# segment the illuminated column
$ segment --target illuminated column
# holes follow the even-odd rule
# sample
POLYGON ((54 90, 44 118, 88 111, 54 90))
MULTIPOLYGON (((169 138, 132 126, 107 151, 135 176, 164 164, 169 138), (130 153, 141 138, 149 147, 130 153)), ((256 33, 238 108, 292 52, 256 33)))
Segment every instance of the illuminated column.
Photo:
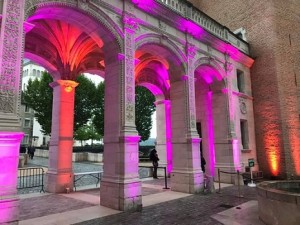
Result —
POLYGON ((194 74, 193 63, 196 52, 195 46, 189 44, 187 45, 188 65, 188 75, 182 77, 182 80, 171 83, 172 120, 173 167, 172 176, 172 190, 181 192, 192 193, 200 193, 204 187, 204 180, 203 173, 201 169, 200 150, 200 138, 196 131, 195 92, 194 74))
POLYGON ((0 224, 18 224, 19 216, 19 202, 17 194, 17 173, 20 144, 24 134, 20 132, 21 128, 19 115, 20 95, 20 79, 23 48, 23 34, 24 30, 23 26, 24 16, 24 6, 25 0, 12 0, 8 1, 0 1, 0 15, 1 28, 0 35, 0 224))
MULTIPOLYGON (((123 54, 107 57, 105 62, 106 66, 105 95, 105 125, 104 142, 105 146, 104 157, 104 173, 101 181, 100 198, 100 204, 104 206, 123 211, 131 211, 140 210, 142 206, 142 201, 141 184, 138 171, 138 145, 140 138, 137 133, 135 125, 135 85, 134 72, 135 60, 134 55, 135 51, 134 36, 135 31, 138 25, 135 19, 132 15, 126 13, 123 17, 124 29, 124 50, 123 54)), ((129 2, 125 0, 124 4, 126 9, 129 2)), ((114 51, 110 48, 110 52, 114 51)))
MULTIPOLYGON (((241 169, 241 152, 239 147, 239 143, 238 139, 236 135, 236 123, 238 119, 236 112, 237 105, 236 107, 235 101, 232 90, 233 80, 233 69, 231 64, 229 61, 229 57, 230 56, 226 55, 226 62, 225 67, 227 76, 224 79, 225 87, 222 91, 218 90, 214 93, 213 98, 213 106, 214 104, 213 114, 215 125, 215 142, 218 143, 215 147, 216 159, 215 169, 217 170, 219 168, 224 171, 235 172, 241 169), (219 125, 222 124, 221 129, 217 129, 218 124, 219 125)), ((221 181, 223 182, 232 183, 236 182, 236 176, 228 174, 222 174, 221 181)))
POLYGON ((17 223, 19 216, 19 200, 17 194, 17 179, 18 169, 19 153, 20 143, 23 137, 23 133, 15 132, 0 132, 0 194, 0 224, 4 224, 8 223, 10 224, 17 223))
POLYGON ((156 147, 158 154, 160 160, 159 163, 160 166, 167 166, 167 173, 169 176, 172 170, 172 158, 171 127, 171 107, 170 100, 161 100, 163 101, 159 101, 155 102, 156 106, 156 123, 158 124, 157 128, 156 147))
POLYGON ((73 139, 74 108, 75 88, 78 84, 76 82, 68 80, 58 80, 50 84, 53 89, 53 102, 52 119, 51 136, 49 148, 49 165, 48 170, 46 176, 46 191, 54 193, 59 193, 66 192, 66 188, 70 188, 70 190, 73 190, 73 178, 72 161, 73 139))

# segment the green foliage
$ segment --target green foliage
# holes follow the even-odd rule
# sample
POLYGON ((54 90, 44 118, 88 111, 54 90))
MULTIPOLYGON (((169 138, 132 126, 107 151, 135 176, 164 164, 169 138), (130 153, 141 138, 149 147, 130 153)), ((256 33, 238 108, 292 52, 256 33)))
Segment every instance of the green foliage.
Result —
POLYGON ((51 76, 47 73, 43 73, 40 80, 37 79, 33 80, 30 79, 28 83, 27 88, 22 94, 23 94, 22 98, 29 106, 30 107, 35 110, 35 117, 40 124, 42 129, 41 131, 48 136, 51 132, 51 128, 52 106, 52 100, 53 98, 52 89, 49 85, 53 80, 51 76))
MULTIPOLYGON (((97 88, 92 81, 83 76, 79 76, 76 80, 79 84, 75 92, 74 124, 74 138, 81 141, 90 139, 95 140, 100 140, 104 135, 104 96, 105 82, 98 83, 97 88), (92 120, 92 125, 87 125, 89 120, 92 120)), ((52 105, 53 97, 53 93, 52 89, 49 85, 53 80, 51 76, 47 73, 43 73, 40 80, 35 79, 34 81, 29 80, 27 88, 22 94, 22 98, 31 108, 35 110, 35 116, 42 128, 42 133, 50 135, 51 133, 52 105)), ((152 115, 155 110, 154 104, 155 98, 146 88, 140 87, 136 87, 136 128, 142 140, 146 140, 150 137, 150 133, 152 126, 152 115)))
POLYGON ((97 133, 93 124, 88 124, 90 125, 86 125, 82 126, 74 132, 74 139, 77 140, 81 141, 81 145, 82 145, 82 141, 90 140, 91 139, 93 143, 93 140, 99 140, 103 137, 101 135, 97 133))
POLYGON ((80 84, 76 87, 75 95, 74 122, 74 129, 75 131, 81 127, 87 124, 87 123, 92 117, 95 111, 97 104, 96 99, 97 101, 97 97, 95 93, 96 91, 96 87, 94 83, 89 79, 83 76, 79 76, 76 81, 80 84))
POLYGON ((147 140, 150 136, 150 134, 152 126, 152 115, 155 110, 155 108, 154 104, 155 98, 150 91, 143 87, 136 87, 136 103, 135 108, 136 112, 136 116, 135 120, 136 124, 136 128, 138 132, 141 137, 141 141, 143 141, 147 140))
POLYGON ((104 95, 105 95, 104 91, 105 87, 105 83, 104 82, 100 82, 97 87, 96 92, 96 96, 95 94, 96 100, 96 108, 94 114, 93 120, 92 121, 98 134, 102 136, 103 138, 104 134, 104 95))
MULTIPOLYGON (((25 101, 31 108, 35 110, 35 116, 40 124, 42 129, 42 132, 47 135, 51 134, 52 109, 53 93, 53 89, 49 85, 53 80, 50 74, 44 72, 40 80, 36 79, 33 81, 29 80, 27 88, 24 92, 22 97, 25 101)), ((79 84, 75 92, 74 122, 74 131, 76 131, 81 127, 87 124, 87 123, 91 118, 95 110, 96 106, 96 86, 92 81, 87 78, 83 76, 79 76, 76 80, 79 84)))

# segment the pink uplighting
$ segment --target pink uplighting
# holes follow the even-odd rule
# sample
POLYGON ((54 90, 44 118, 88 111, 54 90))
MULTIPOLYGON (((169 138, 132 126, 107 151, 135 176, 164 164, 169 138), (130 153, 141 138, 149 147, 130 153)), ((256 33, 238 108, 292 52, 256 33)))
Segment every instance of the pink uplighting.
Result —
POLYGON ((0 224, 5 223, 11 221, 15 221, 18 214, 18 206, 16 197, 13 195, 17 193, 18 162, 19 160, 19 154, 20 144, 24 134, 20 132, 0 132, 0 188, 0 200, 1 204, 0 211, 0 224))
POLYGON ((207 113, 208 129, 208 133, 209 151, 211 163, 210 164, 210 169, 209 167, 212 176, 214 176, 215 172, 214 170, 215 166, 215 158, 214 139, 214 131, 213 122, 212 103, 212 91, 208 91, 206 100, 207 102, 207 113))
POLYGON ((166 121, 166 135, 167 159, 167 172, 169 175, 172 171, 173 166, 172 163, 172 145, 171 141, 172 135, 171 118, 171 106, 170 101, 165 101, 165 105, 166 121))
POLYGON ((233 139, 232 141, 233 149, 233 157, 235 170, 240 170, 240 154, 239 143, 237 139, 233 139))

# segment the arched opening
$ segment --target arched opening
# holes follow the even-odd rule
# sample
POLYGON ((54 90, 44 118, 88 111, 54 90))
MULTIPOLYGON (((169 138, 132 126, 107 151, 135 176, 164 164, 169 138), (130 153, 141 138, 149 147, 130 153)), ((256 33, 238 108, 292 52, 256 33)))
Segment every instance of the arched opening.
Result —
POLYGON ((103 24, 113 24, 103 16, 99 14, 100 18, 95 18, 80 10, 69 6, 63 6, 58 3, 38 7, 27 19, 27 22, 31 24, 33 28, 26 34, 25 41, 25 57, 33 61, 46 68, 51 74, 54 81, 51 85, 53 88, 53 101, 52 120, 51 137, 49 155, 49 170, 47 174, 47 190, 51 192, 65 192, 66 187, 73 189, 72 153, 73 145, 74 99, 77 78, 83 73, 88 72, 92 72, 107 79, 110 84, 119 76, 115 71, 111 72, 106 66, 112 59, 116 59, 120 50, 119 39, 116 35, 118 32, 114 30, 110 30, 103 24))
POLYGON ((218 162, 218 157, 222 157, 222 153, 220 150, 220 144, 227 144, 226 138, 228 133, 227 104, 223 91, 224 87, 224 83, 222 74, 222 70, 212 63, 202 63, 195 69, 195 78, 196 112, 197 130, 201 139, 200 150, 201 157, 203 157, 207 165, 202 165, 202 170, 205 169, 205 174, 211 181, 215 174, 216 162, 218 162))

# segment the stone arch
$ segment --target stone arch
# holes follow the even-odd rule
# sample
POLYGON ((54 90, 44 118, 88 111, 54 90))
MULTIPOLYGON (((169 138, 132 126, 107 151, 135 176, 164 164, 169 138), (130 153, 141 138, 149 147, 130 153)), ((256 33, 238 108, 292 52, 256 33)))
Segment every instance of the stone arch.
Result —
POLYGON ((208 83, 213 83, 213 79, 216 79, 219 87, 217 88, 221 89, 225 88, 225 82, 226 72, 224 69, 216 59, 209 57, 201 57, 194 63, 194 67, 195 77, 197 80, 196 71, 202 68, 211 74, 211 77, 201 77, 204 79, 208 79, 207 82, 208 83), (210 82, 208 81, 209 79, 210 81, 210 82))
MULTIPOLYGON (((105 13, 97 6, 97 11, 86 3, 79 2, 75 4, 70 1, 62 2, 50 1, 44 2, 32 1, 26 5, 26 14, 27 22, 40 21, 61 21, 75 27, 80 30, 93 40, 99 47, 98 54, 102 51, 103 53, 101 57, 105 60, 113 58, 117 58, 117 54, 122 51, 123 47, 123 39, 122 41, 123 34, 120 27, 105 13)), ((101 75, 101 71, 104 70, 104 66, 100 66, 100 64, 95 62, 91 63, 87 58, 82 63, 76 65, 80 66, 76 69, 82 73, 89 71, 95 71, 100 70, 96 73, 101 75)), ((71 78, 66 77, 65 79, 71 79, 79 72, 74 72, 74 74, 69 76, 71 78)), ((65 77, 64 72, 56 72, 64 77, 65 77)), ((54 65, 56 63, 50 62, 54 65)))
POLYGON ((24 55, 24 57, 33 61, 35 61, 39 62, 39 65, 45 68, 52 76, 54 80, 59 79, 59 73, 58 75, 53 65, 47 60, 35 54, 33 54, 29 52, 25 52, 24 55))
POLYGON ((206 175, 212 178, 215 174, 215 163, 219 148, 219 145, 214 144, 220 142, 220 138, 225 132, 227 135, 227 121, 226 117, 227 103, 226 97, 222 91, 225 87, 226 73, 224 69, 216 59, 209 57, 202 57, 195 62, 194 67, 194 71, 196 80, 195 85, 195 97, 197 129, 202 139, 200 146, 201 152, 206 161, 206 175), (214 128, 219 125, 218 129, 214 128))
MULTIPOLYGON (((122 41, 123 33, 121 29, 104 11, 99 8, 98 7, 96 12, 93 8, 89 7, 88 3, 74 3, 74 1, 68 0, 64 2, 58 2, 54 0, 48 0, 47 2, 40 0, 28 0, 25 4, 25 20, 29 18, 32 15, 40 8, 50 6, 59 7, 70 8, 77 11, 83 15, 86 14, 89 18, 93 18, 96 21, 101 24, 113 35, 119 46, 121 50, 123 47, 122 41)), ((81 22, 85 20, 81 20, 79 21, 75 21, 80 23, 81 22)))
MULTIPOLYGON (((140 36, 135 39, 136 47, 135 49, 136 51, 146 46, 147 45, 155 45, 159 46, 163 48, 167 51, 172 54, 172 56, 170 62, 176 66, 176 68, 181 67, 181 75, 186 74, 187 68, 186 64, 187 60, 187 58, 183 51, 172 41, 166 37, 158 34, 152 33, 148 33, 150 34, 144 34, 140 36)), ((176 77, 176 80, 180 80, 182 78, 180 77, 176 77)), ((170 68, 171 73, 173 69, 174 72, 175 66, 174 68, 170 68)), ((174 77, 171 78, 174 79, 174 77)))
POLYGON ((217 69, 223 79, 226 75, 226 73, 224 69, 216 59, 209 57, 202 57, 197 60, 196 61, 194 64, 194 68, 196 69, 200 66, 204 65, 217 69))

